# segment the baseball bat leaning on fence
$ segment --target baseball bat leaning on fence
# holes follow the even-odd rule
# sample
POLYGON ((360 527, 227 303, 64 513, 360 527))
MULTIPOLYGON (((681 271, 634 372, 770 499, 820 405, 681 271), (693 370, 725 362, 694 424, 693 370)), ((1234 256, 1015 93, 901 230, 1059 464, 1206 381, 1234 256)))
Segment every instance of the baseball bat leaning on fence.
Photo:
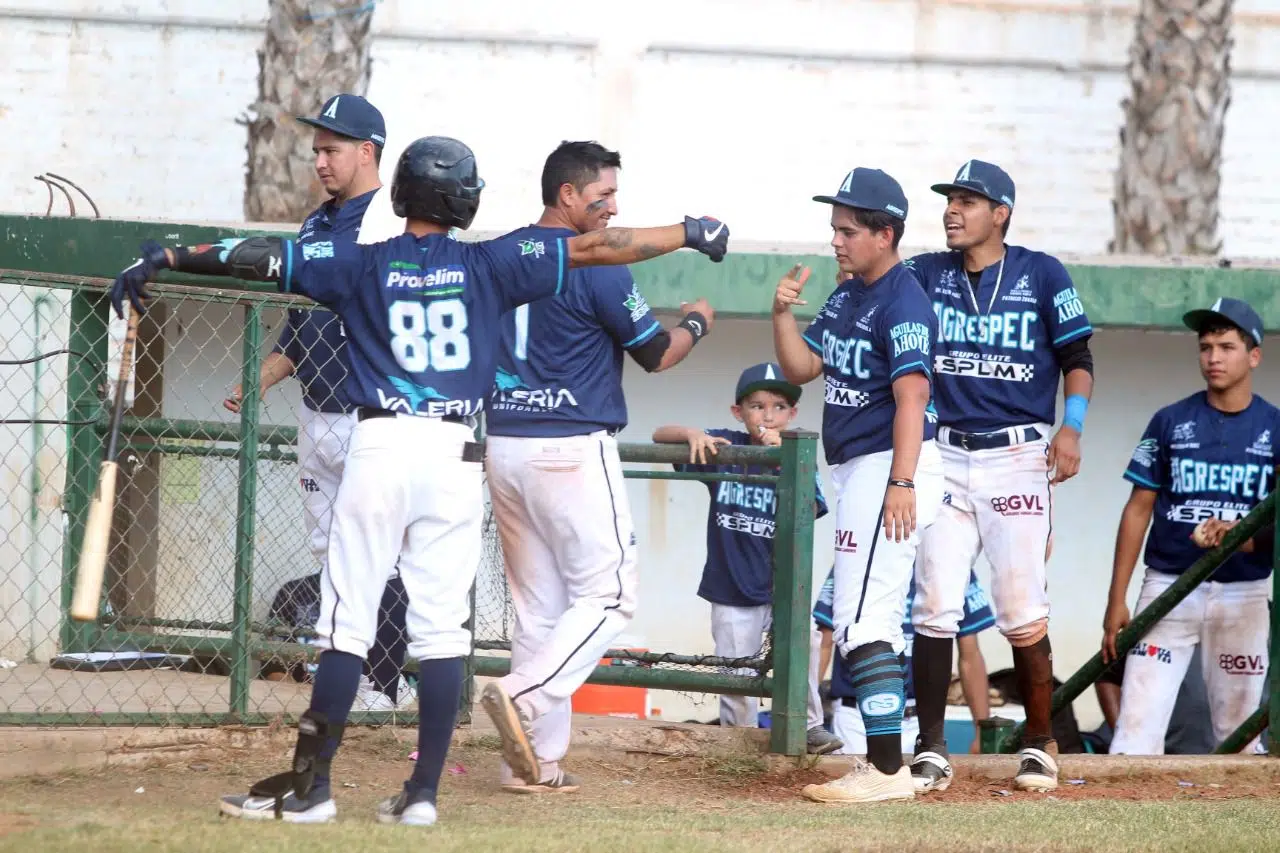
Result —
POLYGON ((70 614, 73 619, 83 622, 94 621, 98 618, 113 515, 115 506, 118 444, 124 410, 125 391, 131 371, 140 314, 128 307, 127 332, 122 349, 119 373, 115 390, 109 435, 99 473, 97 487, 90 506, 84 532, 70 614))

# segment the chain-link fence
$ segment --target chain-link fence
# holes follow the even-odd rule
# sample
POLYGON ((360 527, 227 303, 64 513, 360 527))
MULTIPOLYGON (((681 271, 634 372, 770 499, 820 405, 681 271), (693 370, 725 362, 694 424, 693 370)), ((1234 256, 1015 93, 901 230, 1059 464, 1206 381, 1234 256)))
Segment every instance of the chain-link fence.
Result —
MULTIPOLYGON (((100 619, 95 623, 74 623, 67 614, 87 509, 95 488, 126 325, 105 308, 101 280, 0 270, 3 389, 8 417, 1 419, 7 500, 0 543, 0 724, 214 724, 232 720, 251 723, 293 718, 306 708, 316 653, 310 644, 318 591, 313 519, 303 507, 312 485, 298 464, 298 382, 265 392, 265 403, 227 404, 240 382, 248 388, 268 375, 263 365, 292 311, 308 312, 312 305, 283 296, 165 284, 139 325, 134 361, 124 390, 127 413, 121 435, 116 505, 100 619)), ((617 666, 598 669, 595 681, 677 689, 767 693, 768 649, 749 659, 732 660, 667 652, 609 652, 617 666)), ((475 588, 473 622, 478 674, 500 674, 515 624, 493 517, 486 512, 484 557, 475 588)), ((371 666, 352 722, 415 718, 412 661, 382 700, 374 701, 378 675, 371 666)), ((632 444, 623 448, 624 462, 670 462, 645 454, 664 449, 632 444)), ((684 478, 704 476, 629 470, 626 476, 684 478)))

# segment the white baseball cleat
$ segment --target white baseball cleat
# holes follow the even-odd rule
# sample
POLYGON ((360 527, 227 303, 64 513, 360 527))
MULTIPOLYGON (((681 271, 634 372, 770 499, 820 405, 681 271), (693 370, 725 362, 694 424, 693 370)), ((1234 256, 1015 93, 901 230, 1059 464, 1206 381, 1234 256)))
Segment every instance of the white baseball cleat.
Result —
POLYGON ((504 758, 514 774, 529 784, 536 784, 541 774, 540 764, 532 747, 528 721, 511 699, 497 682, 491 682, 482 690, 481 705, 494 723, 501 740, 504 758))
POLYGON ((910 769, 915 792, 920 794, 945 791, 950 785, 953 775, 953 769, 946 756, 934 751, 923 751, 914 756, 910 769))
MULTIPOLYGON (((336 804, 329 794, 329 788, 311 790, 306 798, 300 799, 290 792, 283 799, 279 819, 285 822, 304 824, 326 823, 335 819, 337 813, 336 804)), ((220 813, 229 817, 251 820, 273 820, 277 818, 274 797, 257 797, 249 795, 222 796, 220 803, 220 813)))
POLYGON ((809 800, 824 803, 865 803, 904 799, 914 799, 915 790, 909 768, 902 766, 895 774, 884 774, 868 762, 858 761, 851 772, 840 778, 824 784, 809 784, 802 791, 802 795, 809 800))
POLYGON ((384 824, 395 824, 419 826, 433 826, 437 820, 437 811, 435 805, 427 799, 415 799, 403 789, 401 792, 380 802, 377 809, 377 822, 384 824))
POLYGON ((1028 747, 1019 750, 1020 764, 1018 772, 1014 779, 1015 788, 1026 791, 1045 792, 1055 790, 1058 786, 1058 767, 1054 758, 1049 752, 1041 749, 1028 747))

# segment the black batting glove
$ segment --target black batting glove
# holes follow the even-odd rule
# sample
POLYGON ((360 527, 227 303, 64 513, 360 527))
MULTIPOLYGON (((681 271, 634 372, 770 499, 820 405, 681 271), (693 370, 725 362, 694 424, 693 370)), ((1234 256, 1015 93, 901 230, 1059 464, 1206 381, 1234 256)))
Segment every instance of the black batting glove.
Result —
POLYGON ((140 315, 145 313, 145 301, 151 297, 146 288, 146 284, 151 281, 159 270, 169 268, 169 262, 163 246, 154 240, 146 240, 140 246, 140 257, 129 267, 124 270, 116 277, 110 292, 111 303, 118 317, 124 319, 123 301, 126 294, 135 311, 140 315))
POLYGON ((714 262, 720 262, 726 254, 729 231, 727 225, 712 217, 693 218, 686 216, 684 220, 685 232, 685 247, 694 249, 706 255, 714 262))

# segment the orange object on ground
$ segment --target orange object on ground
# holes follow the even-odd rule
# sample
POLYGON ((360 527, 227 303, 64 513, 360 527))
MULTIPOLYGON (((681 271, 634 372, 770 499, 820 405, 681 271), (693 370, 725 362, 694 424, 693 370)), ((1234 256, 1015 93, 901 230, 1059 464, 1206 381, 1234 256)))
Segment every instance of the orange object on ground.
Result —
MULTIPOLYGON (((630 719, 648 719, 650 715, 648 688, 595 684, 585 684, 571 696, 572 713, 602 715, 630 719)), ((603 658, 600 662, 602 666, 639 666, 635 661, 612 658, 603 658)), ((641 653, 649 650, 642 648, 628 648, 627 651, 641 653)))

